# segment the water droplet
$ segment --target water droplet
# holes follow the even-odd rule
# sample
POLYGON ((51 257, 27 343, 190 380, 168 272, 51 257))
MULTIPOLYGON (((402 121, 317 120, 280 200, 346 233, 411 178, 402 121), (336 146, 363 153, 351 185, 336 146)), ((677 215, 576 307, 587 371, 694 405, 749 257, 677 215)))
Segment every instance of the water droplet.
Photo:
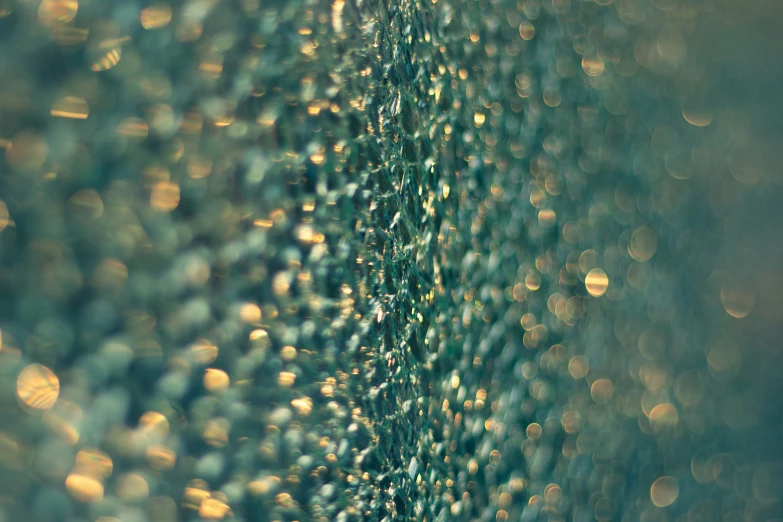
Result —
POLYGON ((118 497, 122 500, 129 503, 138 503, 146 499, 149 495, 149 486, 146 480, 140 475, 136 473, 127 473, 119 476, 117 479, 116 489, 118 497))
POLYGON ((23 369, 20 373, 17 379, 17 395, 21 402, 27 407, 39 410, 46 410, 51 408, 56 404, 60 389, 60 383, 58 377, 48 368, 39 364, 31 364, 23 369))
POLYGON ((75 17, 79 8, 77 0, 43 0, 40 5, 38 11, 38 17, 39 21, 42 25, 49 26, 56 24, 66 24, 72 21, 75 17))
POLYGON ((521 37, 525 40, 531 40, 535 35, 535 28, 529 21, 523 21, 519 26, 519 33, 521 37))
POLYGON ((140 118, 134 117, 129 117, 122 121, 118 126, 115 132, 120 135, 140 139, 145 139, 148 135, 149 129, 147 123, 140 118))
POLYGON ((141 10, 139 17, 142 27, 147 30, 159 29, 167 26, 172 21, 172 12, 171 7, 167 4, 155 4, 141 10))
POLYGON ((97 50, 92 53, 97 56, 90 67, 92 71, 97 72, 109 70, 117 65, 121 58, 122 52, 122 48, 112 40, 107 39, 98 46, 97 50))
POLYGON ((664 403, 656 406, 651 411, 649 416, 653 431, 657 433, 669 429, 674 429, 678 423, 679 415, 676 407, 668 403, 664 403))
POLYGON ((657 249, 657 234, 649 227, 645 226, 641 226, 634 231, 628 246, 628 251, 631 257, 637 261, 641 262, 645 262, 652 258, 657 249))
POLYGON ((93 503, 98 502, 103 499, 104 491, 104 485, 96 478, 75 473, 71 473, 67 477, 65 481, 66 488, 72 497, 82 502, 89 503, 93 503))
POLYGON ((160 182, 153 186, 150 196, 150 205, 153 209, 164 212, 170 212, 178 207, 180 200, 180 188, 176 183, 168 182, 160 182))
POLYGON ((614 394, 614 387, 611 381, 607 379, 597 379, 591 386, 591 391, 590 389, 591 396, 595 402, 601 404, 609 402, 612 398, 614 394))
POLYGON ((199 516, 207 520, 220 520, 231 514, 231 510, 228 505, 224 502, 215 498, 206 498, 201 503, 199 509, 199 516))
POLYGON ((165 446, 159 445, 150 445, 145 452, 145 460, 152 469, 160 471, 164 471, 172 469, 176 462, 176 453, 171 449, 165 446))
POLYGON ((582 60, 582 67, 585 73, 590 76, 600 76, 605 71, 605 66, 603 62, 599 59, 595 57, 591 57, 585 56, 582 60))
POLYGON ((721 301, 726 312, 731 316, 739 319, 748 316, 752 310, 755 304, 756 298, 755 293, 735 280, 723 285, 721 289, 721 301))
MULTIPOLYGON (((6 228, 10 222, 10 215, 7 207, 5 203, 0 199, 0 232, 6 228)), ((0 342, 0 348, 2 348, 2 344, 0 342)))
POLYGON ((679 485, 676 478, 669 476, 661 476, 652 485, 650 491, 650 495, 653 503, 658 507, 666 507, 675 502, 679 494, 679 485))
POLYGON ((602 296, 608 288, 609 282, 607 274, 601 268, 595 268, 588 273, 585 279, 586 288, 589 294, 595 297, 602 296))
POLYGON ((93 448, 85 448, 80 450, 76 457, 73 472, 74 474, 82 476, 92 477, 97 480, 102 481, 111 475, 113 468, 113 463, 110 457, 100 450, 93 448))
POLYGON ((230 378, 226 372, 218 369, 210 368, 205 371, 203 379, 203 384, 208 391, 215 393, 221 393, 226 391, 230 385, 230 378))
POLYGON ((526 434, 529 439, 534 441, 538 439, 542 434, 543 429, 540 424, 536 423, 531 423, 526 429, 526 434))
POLYGON ((709 126, 713 119, 713 114, 708 111, 702 111, 690 110, 682 109, 682 115, 685 120, 690 124, 696 127, 704 127, 709 126))

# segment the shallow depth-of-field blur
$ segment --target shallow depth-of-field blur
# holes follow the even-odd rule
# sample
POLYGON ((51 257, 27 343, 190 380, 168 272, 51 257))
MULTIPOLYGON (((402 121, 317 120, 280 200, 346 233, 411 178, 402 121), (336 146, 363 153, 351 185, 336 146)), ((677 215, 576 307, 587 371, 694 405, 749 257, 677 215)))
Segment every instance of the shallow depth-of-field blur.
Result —
POLYGON ((515 521, 774 522, 783 520, 783 349, 783 175, 781 6, 770 0, 176 0, 170 3, 127 0, 0 0, 0 522, 339 521, 515 521))

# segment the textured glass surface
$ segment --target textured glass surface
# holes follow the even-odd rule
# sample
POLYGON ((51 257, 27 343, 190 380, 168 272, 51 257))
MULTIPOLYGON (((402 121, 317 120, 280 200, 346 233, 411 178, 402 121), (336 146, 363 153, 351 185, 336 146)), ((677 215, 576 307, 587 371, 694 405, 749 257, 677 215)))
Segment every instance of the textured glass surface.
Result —
POLYGON ((773 0, 186 0, 155 4, 130 0, 0 0, 0 455, 0 522, 289 521, 521 521, 770 522, 783 520, 783 351, 783 243, 781 6, 773 0))

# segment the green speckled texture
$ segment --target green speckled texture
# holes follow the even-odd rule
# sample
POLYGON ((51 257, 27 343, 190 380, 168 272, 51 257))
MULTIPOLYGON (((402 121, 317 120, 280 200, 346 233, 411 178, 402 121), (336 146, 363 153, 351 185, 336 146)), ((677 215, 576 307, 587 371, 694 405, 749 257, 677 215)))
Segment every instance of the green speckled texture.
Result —
POLYGON ((783 13, 776 2, 713 0, 335 0, 193 0, 151 4, 126 0, 1 0, 0 13, 0 522, 289 521, 520 521, 771 522, 783 519, 782 384, 783 206, 779 31, 783 13))

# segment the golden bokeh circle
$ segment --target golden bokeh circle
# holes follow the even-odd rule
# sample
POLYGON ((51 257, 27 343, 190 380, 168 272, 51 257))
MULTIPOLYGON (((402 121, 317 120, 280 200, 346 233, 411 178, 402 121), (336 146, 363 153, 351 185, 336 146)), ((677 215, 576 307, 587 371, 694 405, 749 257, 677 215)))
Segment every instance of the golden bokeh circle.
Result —
POLYGON ((669 476, 662 476, 655 480, 650 489, 650 494, 652 502, 658 507, 665 507, 669 506, 675 502, 679 494, 679 484, 676 478, 669 476))
POLYGON ((586 288, 589 294, 594 297, 600 297, 606 292, 609 284, 609 280, 607 274, 601 268, 594 268, 586 275, 585 282, 586 288))
POLYGON ((58 378, 48 367, 38 364, 31 364, 26 367, 20 372, 16 383, 17 397, 25 407, 37 410, 47 410, 53 407, 57 400, 60 390, 60 383, 58 378))

